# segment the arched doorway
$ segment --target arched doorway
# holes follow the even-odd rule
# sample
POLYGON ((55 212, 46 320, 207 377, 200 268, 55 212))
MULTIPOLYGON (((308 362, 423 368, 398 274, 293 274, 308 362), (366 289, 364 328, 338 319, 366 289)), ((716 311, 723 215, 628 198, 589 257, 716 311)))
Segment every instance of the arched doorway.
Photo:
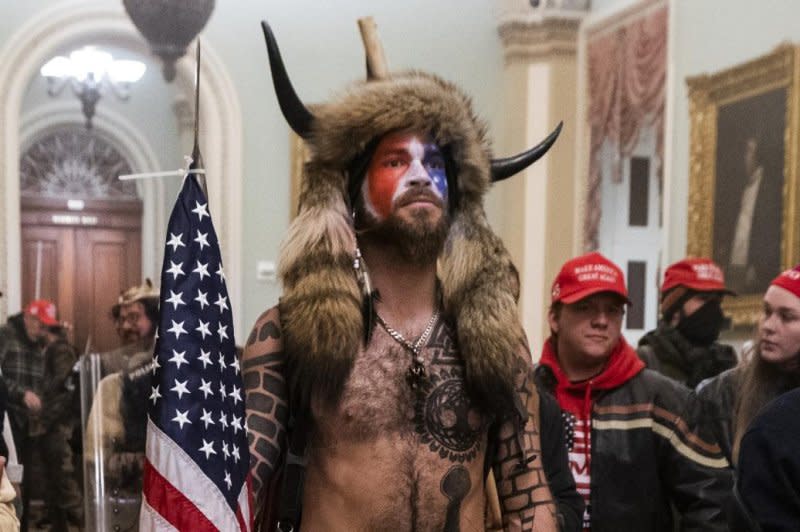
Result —
POLYGON ((22 301, 30 301, 38 297, 56 301, 62 319, 73 325, 73 342, 82 347, 88 344, 94 351, 107 351, 117 346, 118 340, 107 313, 121 291, 141 281, 142 204, 134 184, 117 180, 118 175, 131 172, 132 166, 119 149, 101 135, 75 123, 49 130, 32 142, 20 159, 22 301))
MULTIPOLYGON (((123 46, 146 53, 145 45, 120 6, 81 4, 68 0, 40 12, 18 29, 4 49, 0 50, 0 203, 0 260, 5 261, 4 267, 0 267, 0 290, 6 294, 0 301, 0 320, 9 312, 22 307, 21 245, 19 175, 21 104, 28 81, 59 46, 83 38, 111 39, 123 46)), ((238 95, 226 70, 211 44, 204 43, 202 68, 201 117, 204 160, 210 177, 207 183, 223 254, 236 327, 241 329, 238 323, 241 305, 241 233, 242 116, 238 95)), ((194 67, 190 60, 178 63, 177 89, 184 101, 193 101, 194 67)), ((153 167, 136 169, 140 171, 165 170, 153 167)), ((160 247, 164 240, 153 239, 160 247)), ((144 183, 143 188, 153 187, 150 183, 144 183)), ((153 230, 165 230, 163 226, 153 230)))

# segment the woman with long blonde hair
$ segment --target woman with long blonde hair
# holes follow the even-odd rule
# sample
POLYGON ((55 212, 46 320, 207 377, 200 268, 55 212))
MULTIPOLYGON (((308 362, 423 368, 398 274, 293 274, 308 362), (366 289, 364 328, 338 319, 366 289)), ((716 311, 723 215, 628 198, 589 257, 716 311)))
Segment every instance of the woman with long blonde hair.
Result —
POLYGON ((794 268, 783 272, 772 281, 763 298, 763 309, 758 326, 758 334, 751 353, 736 367, 700 384, 696 390, 706 412, 706 421, 710 423, 724 452, 734 468, 738 462, 739 446, 747 427, 762 407, 781 394, 800 386, 800 264, 794 268))

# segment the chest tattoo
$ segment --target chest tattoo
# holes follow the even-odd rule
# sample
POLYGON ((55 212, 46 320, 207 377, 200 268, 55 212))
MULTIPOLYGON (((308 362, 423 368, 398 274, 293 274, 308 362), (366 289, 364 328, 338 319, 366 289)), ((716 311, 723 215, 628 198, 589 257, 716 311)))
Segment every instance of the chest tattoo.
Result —
POLYGON ((427 347, 433 352, 428 378, 423 381, 417 391, 414 416, 415 430, 420 436, 421 442, 443 459, 461 463, 474 459, 481 449, 481 436, 484 430, 484 418, 480 411, 470 400, 466 390, 463 365, 455 350, 455 345, 444 327, 437 327, 436 333, 427 347))
POLYGON ((461 504, 471 488, 471 484, 469 473, 465 467, 460 465, 456 465, 451 468, 442 480, 441 485, 441 491, 448 499, 444 532, 460 532, 460 514, 461 504))

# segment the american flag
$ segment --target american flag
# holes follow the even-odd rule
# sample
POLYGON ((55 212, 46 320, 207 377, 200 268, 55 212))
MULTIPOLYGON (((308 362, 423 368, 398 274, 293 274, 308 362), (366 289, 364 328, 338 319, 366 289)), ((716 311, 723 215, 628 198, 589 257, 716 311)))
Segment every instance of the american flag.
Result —
POLYGON ((217 237, 208 210, 208 203, 194 175, 190 173, 185 179, 169 221, 161 281, 159 333, 155 348, 152 385, 150 396, 140 529, 146 531, 176 530, 185 531, 250 531, 252 527, 248 445, 246 435, 243 387, 234 339, 232 316, 217 237))

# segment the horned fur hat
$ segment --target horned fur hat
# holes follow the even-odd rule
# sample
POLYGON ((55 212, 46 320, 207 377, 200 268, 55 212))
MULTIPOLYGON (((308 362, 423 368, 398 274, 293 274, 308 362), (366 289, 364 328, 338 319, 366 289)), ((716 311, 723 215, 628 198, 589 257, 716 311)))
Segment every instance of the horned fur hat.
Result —
POLYGON ((266 22, 262 22, 275 86, 281 108, 290 126, 305 140, 311 154, 302 177, 299 214, 292 223, 282 249, 279 271, 285 289, 280 304, 284 346, 288 354, 288 377, 292 399, 305 407, 313 399, 337 402, 366 332, 362 292, 354 267, 357 245, 348 194, 351 165, 375 140, 394 130, 426 131, 440 147, 447 150, 454 164, 457 204, 451 206, 451 227, 437 265, 444 313, 455 326, 459 348, 465 363, 467 386, 472 397, 487 406, 507 412, 517 403, 513 383, 516 353, 524 339, 517 309, 518 279, 508 252, 489 226, 482 203, 491 182, 513 175, 543 155, 556 139, 561 126, 538 146, 516 157, 492 161, 485 124, 474 115, 470 99, 458 87, 434 75, 412 70, 353 84, 333 101, 307 109, 297 96, 286 74, 274 36, 266 22))
POLYGON ((140 285, 133 286, 121 292, 119 296, 116 304, 112 306, 112 313, 116 315, 122 305, 127 305, 147 299, 153 299, 158 300, 160 293, 159 289, 154 286, 150 278, 146 278, 144 282, 140 285))

